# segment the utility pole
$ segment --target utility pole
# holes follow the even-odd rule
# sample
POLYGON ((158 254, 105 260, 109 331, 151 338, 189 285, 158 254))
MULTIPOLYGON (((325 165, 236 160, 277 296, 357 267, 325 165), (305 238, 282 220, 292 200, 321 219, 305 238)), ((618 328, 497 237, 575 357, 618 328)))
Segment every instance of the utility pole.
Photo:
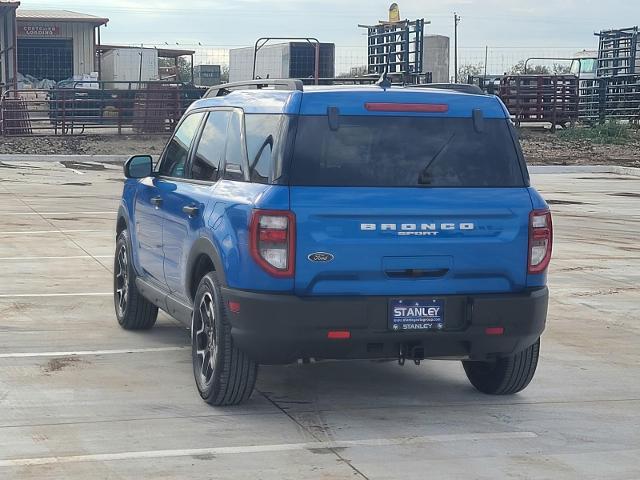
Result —
POLYGON ((455 83, 458 83, 458 26, 460 22, 461 18, 455 11, 454 13, 454 55, 455 83))

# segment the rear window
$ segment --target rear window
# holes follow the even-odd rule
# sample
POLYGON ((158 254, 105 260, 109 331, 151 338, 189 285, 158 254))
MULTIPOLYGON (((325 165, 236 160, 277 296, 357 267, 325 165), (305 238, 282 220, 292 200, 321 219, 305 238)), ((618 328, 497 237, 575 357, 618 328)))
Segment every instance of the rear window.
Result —
POLYGON ((432 187, 521 187, 525 185, 517 149, 505 119, 485 119, 475 127, 473 119, 376 116, 340 116, 337 128, 331 129, 327 116, 299 116, 290 180, 291 185, 318 186, 432 187))

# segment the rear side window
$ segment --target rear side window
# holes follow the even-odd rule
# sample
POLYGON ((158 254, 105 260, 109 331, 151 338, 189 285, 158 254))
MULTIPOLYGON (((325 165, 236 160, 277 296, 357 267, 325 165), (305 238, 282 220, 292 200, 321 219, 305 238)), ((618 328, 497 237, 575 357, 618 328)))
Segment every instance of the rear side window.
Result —
POLYGON ((215 181, 218 179, 220 165, 224 153, 227 129, 230 113, 229 111, 213 111, 209 115, 204 126, 192 163, 191 172, 191 178, 198 180, 215 181))
POLYGON ((251 182, 269 184, 280 177, 283 163, 285 136, 289 121, 288 117, 283 115, 263 114, 246 114, 245 119, 245 128, 250 177, 251 182))
POLYGON ((477 130, 472 119, 378 116, 339 116, 338 128, 330 129, 327 116, 299 116, 290 180, 291 185, 324 186, 426 187, 521 187, 525 185, 516 146, 510 133, 506 119, 484 119, 477 130))
POLYGON ((196 113, 187 116, 182 122, 167 146, 160 166, 159 173, 164 176, 183 178, 185 173, 185 165, 189 152, 191 144, 197 132, 204 113, 196 113))

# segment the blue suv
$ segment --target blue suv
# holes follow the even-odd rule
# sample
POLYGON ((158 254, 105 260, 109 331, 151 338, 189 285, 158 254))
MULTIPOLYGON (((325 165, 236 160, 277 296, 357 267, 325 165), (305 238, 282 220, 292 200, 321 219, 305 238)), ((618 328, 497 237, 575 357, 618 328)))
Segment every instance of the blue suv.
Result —
POLYGON ((200 396, 213 405, 238 404, 251 396, 260 364, 279 364, 320 359, 397 359, 400 363, 430 359, 460 359, 472 385, 486 394, 513 394, 527 387, 535 372, 548 305, 547 272, 552 246, 552 220, 547 204, 529 182, 527 169, 508 111, 497 97, 443 89, 393 86, 305 87, 297 80, 265 80, 215 87, 188 109, 155 167, 150 156, 133 156, 125 165, 126 180, 118 215, 114 278, 114 298, 118 322, 126 329, 146 329, 154 326, 159 308, 190 327, 194 376, 200 396))

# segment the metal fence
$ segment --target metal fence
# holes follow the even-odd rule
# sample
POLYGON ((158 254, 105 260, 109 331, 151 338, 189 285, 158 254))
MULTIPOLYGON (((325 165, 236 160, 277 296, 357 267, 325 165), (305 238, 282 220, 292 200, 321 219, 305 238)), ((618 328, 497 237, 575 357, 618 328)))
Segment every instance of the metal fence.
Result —
MULTIPOLYGON (((76 135, 86 133, 165 133, 171 131, 182 114, 191 102, 201 96, 204 90, 181 83, 157 82, 94 82, 89 89, 82 82, 74 85, 58 85, 52 89, 25 88, 6 91, 0 99, 0 133, 4 135, 76 135)), ((531 79, 518 85, 514 83, 515 76, 503 73, 529 56, 570 56, 579 47, 568 47, 560 49, 480 47, 460 48, 460 65, 474 67, 469 70, 474 80, 489 92, 501 96, 519 122, 549 122, 553 124, 571 123, 577 119, 593 122, 611 118, 633 121, 640 120, 639 75, 617 76, 610 79, 582 80, 578 83, 533 84, 531 79), (502 84, 504 78, 512 79, 502 84)), ((367 49, 365 44, 358 47, 336 46, 335 74, 348 84, 367 84, 378 79, 366 76, 367 49)), ((222 64, 222 82, 228 74, 229 47, 202 46, 197 45, 194 64, 222 64)), ((337 80, 320 78, 320 84, 335 84, 337 80)), ((187 78, 189 63, 180 65, 187 78)), ((430 81, 427 74, 418 81, 425 84, 430 81)), ((313 79, 302 79, 309 84, 313 79)), ((549 69, 554 65, 550 60, 549 69)))
POLYGON ((82 82, 65 88, 8 90, 0 97, 0 132, 4 135, 77 135, 85 133, 118 133, 163 134, 172 131, 186 109, 194 100, 201 97, 205 90, 174 83, 152 82, 93 82, 90 89, 82 82))
POLYGON ((509 109, 517 123, 532 122, 543 122, 555 125, 575 122, 577 120, 584 123, 603 123, 607 121, 616 121, 640 123, 640 74, 580 80, 573 76, 550 76, 544 75, 522 76, 515 75, 505 76, 469 76, 466 82, 480 87, 485 93, 499 95, 509 109))
POLYGON ((640 122, 640 75, 623 75, 621 76, 584 80, 580 82, 580 91, 579 114, 581 120, 590 123, 603 122, 609 120, 617 120, 633 122, 640 122))
POLYGON ((632 28, 601 31, 597 36, 599 37, 599 45, 597 65, 597 77, 614 77, 628 75, 638 73, 638 68, 640 65, 640 59, 637 55, 638 49, 638 40, 640 36, 639 28, 637 26, 632 28))
POLYGON ((550 123, 553 130, 558 125, 566 126, 575 123, 578 119, 578 78, 573 75, 509 75, 503 77, 500 82, 499 95, 515 119, 516 124, 536 122, 550 123))

